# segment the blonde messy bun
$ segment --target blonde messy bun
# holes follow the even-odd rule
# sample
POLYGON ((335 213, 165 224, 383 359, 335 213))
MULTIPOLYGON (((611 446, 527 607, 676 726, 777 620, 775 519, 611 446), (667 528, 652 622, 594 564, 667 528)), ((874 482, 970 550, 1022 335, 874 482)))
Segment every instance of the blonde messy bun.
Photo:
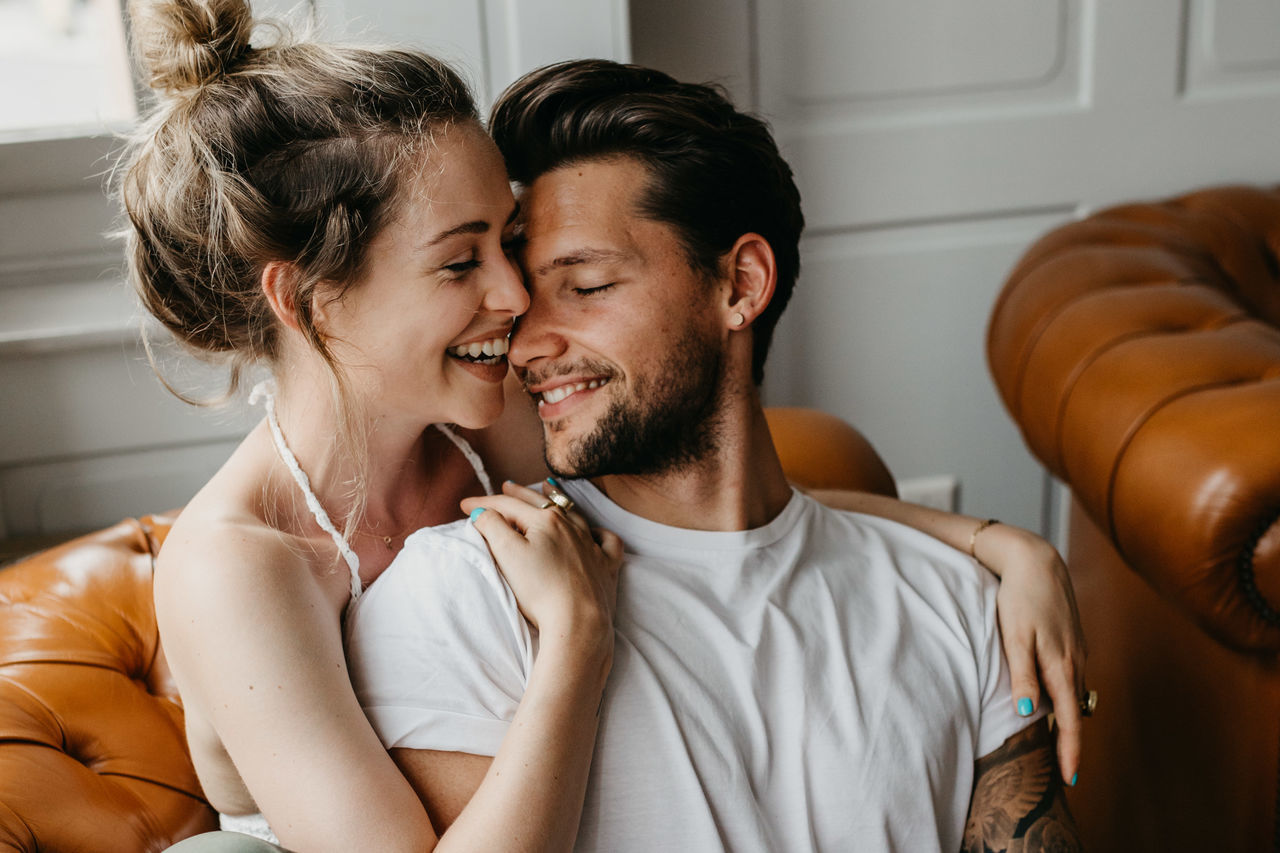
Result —
POLYGON ((342 292, 358 279, 369 243, 393 216, 402 180, 421 160, 436 127, 479 120, 474 101, 463 80, 445 63, 416 51, 364 48, 319 42, 268 21, 269 42, 248 50, 249 33, 256 23, 245 0, 129 0, 134 46, 154 88, 174 95, 152 105, 123 148, 114 177, 126 220, 128 274, 146 310, 192 351, 230 363, 230 390, 234 390, 244 368, 277 359, 280 329, 261 289, 260 272, 270 261, 287 261, 297 273, 291 280, 303 335, 332 368, 331 355, 308 310, 316 292, 342 292))
POLYGON ((134 53, 151 88, 162 93, 175 94, 194 89, 233 68, 249 48, 249 41, 254 22, 250 8, 245 0, 130 0, 129 7, 134 53))

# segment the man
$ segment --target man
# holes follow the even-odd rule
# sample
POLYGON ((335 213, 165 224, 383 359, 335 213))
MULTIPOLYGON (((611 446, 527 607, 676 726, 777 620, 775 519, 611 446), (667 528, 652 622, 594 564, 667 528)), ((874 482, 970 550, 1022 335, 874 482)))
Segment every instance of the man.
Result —
MULTIPOLYGON (((546 68, 517 83, 496 105, 491 129, 523 194, 524 265, 532 303, 511 341, 510 358, 543 420, 546 462, 579 512, 619 534, 628 548, 618 595, 615 650, 579 837, 579 850, 839 850, 1072 849, 1076 844, 1045 720, 1019 717, 1012 706, 996 622, 993 580, 952 549, 892 522, 830 510, 790 489, 773 448, 757 392, 772 331, 797 277, 802 216, 792 176, 763 123, 737 112, 713 89, 678 83, 655 71, 586 60, 546 68)), ((463 558, 410 581, 393 566, 352 613, 348 633, 353 682, 386 745, 491 755, 495 736, 514 712, 533 647, 511 602, 465 608, 475 620, 419 618, 417 605, 431 602, 433 577, 475 570, 463 558), (423 672, 378 668, 376 647, 394 640, 433 649, 423 672)), ((413 778, 428 802, 433 779, 413 778)), ((412 755, 400 765, 414 776, 412 755)))

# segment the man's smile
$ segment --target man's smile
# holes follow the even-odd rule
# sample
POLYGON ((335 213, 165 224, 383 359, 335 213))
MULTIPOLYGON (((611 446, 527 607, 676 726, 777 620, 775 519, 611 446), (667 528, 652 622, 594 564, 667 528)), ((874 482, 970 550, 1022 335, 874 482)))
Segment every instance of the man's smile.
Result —
POLYGON ((525 389, 536 402, 539 416, 545 420, 561 417, 570 408, 610 382, 612 377, 604 372, 594 371, 590 373, 580 372, 550 378, 534 382, 530 376, 525 377, 525 389))

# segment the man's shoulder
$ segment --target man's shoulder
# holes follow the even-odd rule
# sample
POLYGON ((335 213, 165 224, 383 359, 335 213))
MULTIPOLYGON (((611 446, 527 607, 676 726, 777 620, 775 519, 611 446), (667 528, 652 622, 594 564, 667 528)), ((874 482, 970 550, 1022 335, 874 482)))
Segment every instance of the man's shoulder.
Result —
POLYGON ((402 582, 439 575, 448 575, 461 566, 469 566, 476 569, 487 569, 495 564, 482 536, 468 520, 461 520, 452 523, 419 529, 405 538, 404 546, 377 581, 395 578, 402 582))
POLYGON ((418 530, 406 538, 404 547, 387 568, 352 605, 348 615, 348 621, 354 621, 357 614, 371 611, 385 613, 389 607, 426 604, 494 597, 504 601, 508 595, 505 583, 482 537, 468 521, 457 522, 418 530))
POLYGON ((484 539, 469 520, 463 519, 450 523, 417 529, 406 538, 403 549, 392 563, 415 560, 443 552, 469 562, 492 563, 492 559, 484 539))
POLYGON ((936 588, 954 598, 973 602, 992 594, 998 586, 998 580, 969 556, 910 526, 873 515, 828 507, 815 500, 807 499, 809 503, 804 535, 812 537, 823 550, 857 561, 866 572, 888 574, 910 584, 936 588))

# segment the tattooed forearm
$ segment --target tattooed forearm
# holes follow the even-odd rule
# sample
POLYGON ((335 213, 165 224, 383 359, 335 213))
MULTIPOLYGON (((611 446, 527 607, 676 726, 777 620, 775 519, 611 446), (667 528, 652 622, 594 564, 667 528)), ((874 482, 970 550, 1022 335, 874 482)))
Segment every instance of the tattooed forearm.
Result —
POLYGON ((1066 806, 1053 743, 1046 720, 1042 720, 1007 739, 999 749, 979 760, 976 765, 975 785, 963 842, 965 853, 1054 851, 1073 852, 1081 849, 1076 825, 1066 806))

